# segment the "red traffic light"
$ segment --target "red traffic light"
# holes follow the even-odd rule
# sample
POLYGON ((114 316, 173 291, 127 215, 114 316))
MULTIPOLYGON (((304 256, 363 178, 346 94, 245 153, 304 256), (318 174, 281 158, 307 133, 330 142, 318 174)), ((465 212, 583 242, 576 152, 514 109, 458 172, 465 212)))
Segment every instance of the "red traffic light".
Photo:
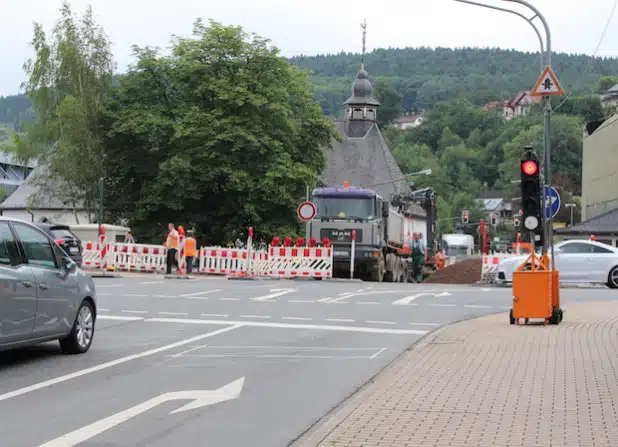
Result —
POLYGON ((538 165, 535 161, 529 160, 522 163, 521 168, 524 173, 531 176, 536 174, 538 171, 538 165))

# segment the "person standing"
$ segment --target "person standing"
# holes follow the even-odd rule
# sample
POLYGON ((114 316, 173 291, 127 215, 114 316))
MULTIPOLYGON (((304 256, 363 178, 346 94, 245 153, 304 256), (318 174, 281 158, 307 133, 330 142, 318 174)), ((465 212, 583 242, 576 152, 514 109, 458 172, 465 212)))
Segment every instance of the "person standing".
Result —
POLYGON ((192 273, 193 265, 195 257, 197 254, 196 241, 194 237, 194 233, 193 230, 188 230, 186 239, 185 240, 185 248, 184 253, 185 251, 186 268, 187 274, 192 273))
POLYGON ((420 238, 421 235, 418 233, 414 233, 414 239, 412 245, 412 253, 413 267, 415 278, 417 282, 422 282, 423 278, 423 271, 425 260, 425 249, 423 241, 420 238))
POLYGON ((173 265, 175 265, 178 267, 177 255, 179 244, 179 233, 175 228, 173 223, 169 223, 168 226, 169 231, 165 245, 167 249, 166 264, 166 274, 171 274, 173 265))

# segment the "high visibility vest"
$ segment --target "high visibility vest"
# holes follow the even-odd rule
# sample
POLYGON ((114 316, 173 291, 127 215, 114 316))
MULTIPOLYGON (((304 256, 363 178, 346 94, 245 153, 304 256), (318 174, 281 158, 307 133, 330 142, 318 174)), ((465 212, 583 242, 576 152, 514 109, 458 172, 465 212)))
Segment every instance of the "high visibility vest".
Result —
POLYGON ((196 241, 195 239, 191 237, 187 237, 185 240, 185 256, 190 257, 195 257, 197 252, 196 247, 196 241))
POLYGON ((179 243, 179 236, 177 232, 173 231, 168 234, 167 241, 167 247, 170 248, 178 249, 179 243))

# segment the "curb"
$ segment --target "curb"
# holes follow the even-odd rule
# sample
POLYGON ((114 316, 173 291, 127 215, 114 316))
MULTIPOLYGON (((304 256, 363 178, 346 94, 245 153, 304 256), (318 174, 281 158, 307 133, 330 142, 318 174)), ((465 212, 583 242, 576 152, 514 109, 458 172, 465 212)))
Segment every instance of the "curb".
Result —
POLYGON ((424 349, 443 333, 455 325, 461 323, 483 318, 492 315, 504 313, 506 311, 499 311, 484 315, 459 319, 431 331, 412 344, 381 369, 366 382, 337 404, 286 445, 286 447, 316 447, 327 438, 330 433, 361 405, 363 401, 376 391, 373 387, 382 375, 397 373, 407 365, 404 361, 406 355, 411 351, 424 349))
POLYGON ((170 279, 189 280, 193 280, 197 278, 195 278, 190 276, 182 275, 166 275, 165 274, 164 279, 170 279))

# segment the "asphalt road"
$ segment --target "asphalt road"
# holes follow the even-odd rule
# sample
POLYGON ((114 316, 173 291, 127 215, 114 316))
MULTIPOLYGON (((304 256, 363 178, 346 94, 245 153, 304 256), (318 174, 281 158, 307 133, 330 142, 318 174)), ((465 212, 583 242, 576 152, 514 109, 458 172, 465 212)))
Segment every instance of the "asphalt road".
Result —
MULTIPOLYGON (((426 333, 448 323, 465 318, 509 310, 511 295, 509 288, 319 281, 233 281, 222 279, 176 280, 150 276, 131 277, 98 279, 99 317, 93 346, 85 356, 62 356, 55 342, 23 351, 0 354, 2 380, 0 384, 0 436, 3 444, 11 447, 130 446, 166 447, 203 445, 271 447, 286 446, 426 333)), ((618 292, 606 289, 563 289, 562 297, 568 320, 568 304, 575 301, 616 299, 618 292)))

